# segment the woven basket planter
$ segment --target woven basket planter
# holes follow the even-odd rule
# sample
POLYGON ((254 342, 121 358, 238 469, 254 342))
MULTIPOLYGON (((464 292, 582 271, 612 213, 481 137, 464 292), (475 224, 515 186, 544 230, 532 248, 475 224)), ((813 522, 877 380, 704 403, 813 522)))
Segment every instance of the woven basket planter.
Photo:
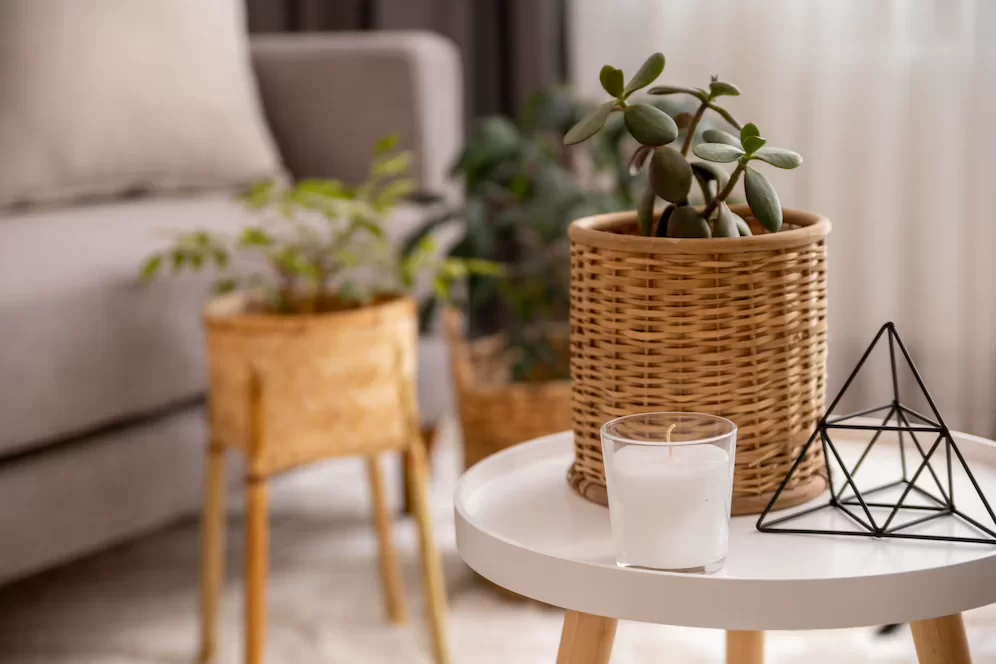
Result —
MULTIPOLYGON (((568 231, 572 242, 571 287, 571 360, 576 460, 569 473, 569 482, 582 496, 604 505, 607 500, 599 429, 606 421, 617 416, 646 411, 696 411, 728 417, 739 426, 732 513, 753 514, 762 512, 814 428, 824 409, 827 342, 826 238, 831 223, 818 215, 785 209, 785 231, 746 238, 716 239, 647 238, 636 235, 636 213, 628 212, 589 217, 574 222, 568 231)), ((816 445, 778 501, 779 509, 805 502, 826 489, 821 449, 816 445)), ((734 211, 749 220, 749 208, 734 205, 734 211)))
POLYGON ((363 308, 313 315, 276 315, 246 312, 244 298, 233 295, 216 298, 206 306, 203 317, 207 334, 212 435, 227 446, 250 451, 261 467, 253 470, 273 472, 335 455, 362 455, 406 447, 418 426, 414 400, 417 341, 416 303, 406 298, 390 299, 363 308), (249 450, 250 439, 249 404, 254 375, 262 392, 262 450, 249 450))
MULTIPOLYGON (((445 325, 457 395, 464 443, 465 466, 469 467, 488 456, 513 445, 541 436, 571 429, 571 388, 568 380, 510 383, 510 360, 502 336, 495 336, 468 342, 464 338, 459 312, 446 311, 445 325)), ((567 329, 562 333, 563 353, 567 353, 567 329)))

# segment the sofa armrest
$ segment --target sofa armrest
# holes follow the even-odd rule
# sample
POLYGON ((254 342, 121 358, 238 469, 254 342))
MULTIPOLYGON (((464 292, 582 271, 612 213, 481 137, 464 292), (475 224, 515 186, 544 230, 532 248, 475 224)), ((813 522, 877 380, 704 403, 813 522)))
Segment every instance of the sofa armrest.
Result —
POLYGON ((461 146, 463 134, 461 62, 455 46, 443 37, 429 32, 370 32, 362 33, 320 33, 261 35, 252 37, 252 56, 264 109, 287 168, 297 177, 335 177, 351 183, 366 179, 373 146, 378 138, 397 132, 404 148, 414 151, 413 173, 422 189, 434 191, 442 190, 450 167, 461 146))

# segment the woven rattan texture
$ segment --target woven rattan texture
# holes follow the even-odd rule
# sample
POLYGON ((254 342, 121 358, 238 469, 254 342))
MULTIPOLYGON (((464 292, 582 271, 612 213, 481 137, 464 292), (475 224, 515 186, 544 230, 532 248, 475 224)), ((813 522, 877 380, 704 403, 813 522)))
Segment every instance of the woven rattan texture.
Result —
MULTIPOLYGON (((599 429, 609 418, 644 411, 696 411, 728 417, 738 425, 733 513, 759 513, 778 487, 824 409, 827 336, 826 236, 830 223, 818 216, 786 210, 786 223, 799 228, 770 235, 736 240, 673 240, 619 235, 635 223, 630 212, 577 221, 572 228, 571 359, 576 460, 568 480, 584 497, 605 504, 606 495, 599 429)), ((802 464, 779 507, 801 503, 824 490, 821 453, 817 446, 802 464)))
POLYGON ((208 305, 204 317, 207 333, 210 385, 211 436, 221 445, 250 452, 249 394, 252 371, 257 373, 261 392, 262 426, 256 452, 249 455, 253 473, 268 474, 329 457, 372 454, 379 451, 405 448, 411 441, 417 335, 415 304, 408 299, 397 299, 354 310, 326 314, 290 316, 241 314, 239 300, 219 298, 208 305))
MULTIPOLYGON (((563 380, 540 382, 510 383, 510 357, 502 336, 490 337, 467 343, 462 332, 462 323, 457 312, 447 311, 446 330, 457 393, 464 444, 465 466, 470 466, 494 453, 526 440, 571 429, 571 389, 569 381, 563 380)), ((562 330, 563 350, 567 352, 567 332, 562 330)))

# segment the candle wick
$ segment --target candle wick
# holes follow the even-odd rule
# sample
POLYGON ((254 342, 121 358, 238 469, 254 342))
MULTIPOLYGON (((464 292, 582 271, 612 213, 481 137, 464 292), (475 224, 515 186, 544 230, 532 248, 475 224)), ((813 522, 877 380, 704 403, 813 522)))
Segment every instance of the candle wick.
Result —
POLYGON ((668 445, 669 452, 669 456, 673 456, 673 447, 671 447, 671 432, 676 428, 676 423, 672 423, 669 427, 666 432, 666 442, 668 445))

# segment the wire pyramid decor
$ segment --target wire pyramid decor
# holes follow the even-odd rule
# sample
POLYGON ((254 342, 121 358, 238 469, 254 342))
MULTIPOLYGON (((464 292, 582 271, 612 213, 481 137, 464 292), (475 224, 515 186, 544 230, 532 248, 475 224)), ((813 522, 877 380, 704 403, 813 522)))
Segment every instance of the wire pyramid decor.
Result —
POLYGON ((996 516, 940 414, 893 323, 889 322, 882 326, 822 418, 757 522, 757 529, 762 532, 838 535, 996 544, 996 516), (769 518, 773 507, 808 451, 818 441, 822 445, 830 496, 827 503, 774 519, 769 518), (882 340, 887 340, 891 367, 892 399, 890 403, 843 416, 830 417, 876 347, 882 340), (854 479, 884 432, 894 432, 898 438, 901 473, 900 479, 860 492, 854 479), (955 506, 955 463, 960 466, 992 522, 987 526, 955 506), (897 348, 929 407, 929 415, 919 412, 900 402, 897 348), (862 453, 849 469, 833 440, 834 434, 845 430, 874 432, 862 453), (974 536, 912 532, 914 527, 944 517, 960 520, 974 536), (849 518, 850 529, 830 527, 805 527, 798 522, 805 517, 824 510, 835 510, 849 518), (843 477, 842 486, 835 486, 831 461, 836 461, 843 477), (881 424, 869 424, 859 419, 882 415, 881 424), (946 460, 945 469, 938 472, 934 464, 941 455, 946 460), (886 509, 888 515, 876 521, 872 511, 880 513, 886 509), (898 518, 901 514, 914 517, 906 520, 898 518), (884 498, 890 491, 897 499, 884 498))

